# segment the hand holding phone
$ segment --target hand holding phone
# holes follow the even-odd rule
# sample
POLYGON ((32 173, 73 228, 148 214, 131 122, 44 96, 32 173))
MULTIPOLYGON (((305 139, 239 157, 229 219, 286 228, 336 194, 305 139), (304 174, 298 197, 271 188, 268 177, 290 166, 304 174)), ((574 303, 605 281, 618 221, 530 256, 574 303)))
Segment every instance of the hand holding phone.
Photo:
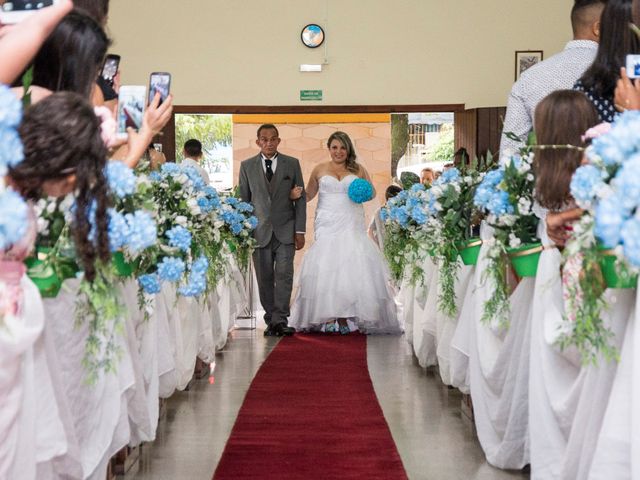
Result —
POLYGON ((118 72, 121 56, 113 54, 108 54, 105 60, 101 74, 102 78, 112 87, 114 86, 114 78, 118 72))
POLYGON ((0 7, 0 22, 4 24, 13 24, 18 23, 39 10, 53 5, 59 1, 57 0, 6 0, 0 7))
POLYGON ((133 169, 141 157, 147 150, 154 137, 159 134, 171 118, 173 109, 172 106, 172 97, 170 94, 163 104, 159 106, 159 96, 156 96, 144 113, 143 118, 142 125, 138 133, 129 129, 128 136, 128 150, 127 158, 123 161, 133 169))
POLYGON ((166 72, 153 72, 150 76, 149 89, 149 93, 148 104, 152 103, 156 93, 160 94, 160 105, 164 102, 168 96, 170 92, 171 74, 166 72))
POLYGON ((126 129, 132 128, 137 132, 142 125, 146 102, 146 86, 137 86, 125 85, 120 88, 118 99, 117 122, 117 138, 126 138, 128 134, 126 129))
POLYGON ((626 71, 629 78, 633 79, 640 78, 640 55, 630 54, 626 56, 626 71))
POLYGON ((622 67, 620 71, 620 77, 617 82, 614 94, 614 104, 617 110, 622 112, 628 110, 640 110, 640 80, 636 79, 632 80, 629 75, 626 68, 622 67))

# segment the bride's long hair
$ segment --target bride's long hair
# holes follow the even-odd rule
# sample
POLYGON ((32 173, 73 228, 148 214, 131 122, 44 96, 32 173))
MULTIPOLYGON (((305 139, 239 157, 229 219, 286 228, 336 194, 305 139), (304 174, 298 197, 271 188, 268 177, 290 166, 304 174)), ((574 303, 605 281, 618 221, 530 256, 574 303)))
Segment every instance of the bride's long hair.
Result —
POLYGON ((345 166, 348 171, 358 175, 360 168, 356 160, 356 155, 354 147, 352 142, 349 136, 345 132, 339 131, 335 131, 329 138, 327 142, 327 148, 329 148, 333 140, 337 140, 346 148, 347 152, 347 157, 346 161, 345 166))

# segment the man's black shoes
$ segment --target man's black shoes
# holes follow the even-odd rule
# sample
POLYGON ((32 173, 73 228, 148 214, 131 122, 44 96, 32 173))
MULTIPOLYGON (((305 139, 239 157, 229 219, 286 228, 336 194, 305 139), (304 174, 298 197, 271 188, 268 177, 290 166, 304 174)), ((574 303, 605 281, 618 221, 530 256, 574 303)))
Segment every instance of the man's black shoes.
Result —
POLYGON ((264 333, 264 336, 279 336, 277 337, 286 336, 290 336, 295 333, 295 329, 286 325, 285 323, 279 323, 273 326, 269 325, 264 333))

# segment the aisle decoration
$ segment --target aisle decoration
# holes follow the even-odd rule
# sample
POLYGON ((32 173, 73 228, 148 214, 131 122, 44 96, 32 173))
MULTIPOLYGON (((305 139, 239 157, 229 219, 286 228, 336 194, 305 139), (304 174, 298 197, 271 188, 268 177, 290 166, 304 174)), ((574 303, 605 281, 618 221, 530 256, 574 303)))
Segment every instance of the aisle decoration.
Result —
POLYGON ((144 251, 155 246, 157 242, 157 227, 154 219, 156 207, 153 201, 150 183, 145 175, 140 174, 136 175, 133 170, 123 163, 118 161, 109 161, 104 173, 108 181, 114 207, 108 210, 109 220, 109 237, 110 249, 113 255, 113 265, 118 275, 123 276, 130 276, 136 268, 131 264, 137 261, 144 251))
POLYGON ((209 266, 208 258, 215 258, 219 252, 220 240, 217 231, 205 220, 219 203, 216 191, 204 193, 205 183, 195 168, 178 166, 172 162, 162 165, 160 172, 150 173, 153 189, 153 197, 158 208, 159 248, 145 263, 158 266, 155 272, 148 271, 139 280, 141 287, 148 293, 158 293, 161 282, 177 283, 177 295, 198 297, 204 294, 210 284, 207 283, 209 266))
POLYGON ((439 267, 439 285, 438 306, 441 312, 448 316, 455 316, 457 309, 456 304, 455 285, 460 265, 458 259, 459 247, 466 244, 472 236, 473 225, 478 223, 479 219, 478 211, 473 202, 474 194, 483 176, 473 168, 461 172, 455 168, 449 168, 437 179, 427 193, 429 203, 432 207, 429 212, 431 215, 426 225, 429 250, 433 255, 439 267))
POLYGON ((153 172, 150 176, 153 183, 153 196, 158 209, 158 219, 160 246, 155 258, 158 267, 156 276, 142 278, 139 283, 148 292, 157 291, 161 282, 166 281, 180 284, 177 291, 180 296, 200 297, 210 292, 227 272, 229 255, 236 255, 240 264, 247 264, 253 244, 251 232, 257 225, 257 219, 250 215, 252 207, 232 196, 221 199, 214 188, 206 184, 195 168, 168 163, 162 166, 160 172, 153 172))
POLYGON ((614 334, 602 323, 602 312, 606 305, 603 294, 607 287, 621 288, 635 287, 640 266, 640 165, 640 112, 626 111, 611 125, 603 124, 589 131, 586 136, 594 139, 586 151, 587 164, 579 167, 572 178, 571 191, 576 203, 586 211, 573 228, 573 232, 565 248, 563 279, 566 312, 562 335, 559 341, 561 347, 575 346, 580 352, 584 363, 596 363, 599 353, 606 359, 618 359, 618 351, 610 344, 614 334))
POLYGON ((28 223, 27 217, 28 209, 27 205, 17 193, 6 187, 3 177, 7 174, 8 168, 18 165, 24 158, 23 147, 17 129, 22 117, 22 108, 20 102, 6 85, 0 84, 0 146, 0 204, 0 252, 8 249, 12 244, 16 243, 26 234, 28 223))
POLYGON ((408 279, 412 285, 422 284, 424 273, 422 266, 429 254, 427 231, 424 227, 433 208, 434 198, 428 196, 427 188, 420 183, 415 183, 409 189, 401 191, 397 196, 390 199, 380 212, 381 218, 385 225, 385 234, 384 253, 389 265, 393 278, 398 282, 404 278, 408 279))
MULTIPOLYGON (((17 128, 22 118, 22 107, 20 102, 6 85, 0 84, 0 224, 0 261, 4 256, 4 252, 11 248, 11 246, 21 241, 27 232, 29 223, 29 208, 20 195, 6 186, 4 179, 9 167, 18 165, 24 158, 22 143, 18 134, 17 128)), ((17 303, 21 295, 20 289, 10 288, 0 279, 0 328, 4 323, 5 316, 17 314, 17 303)))
POLYGON ((482 322, 496 321, 503 329, 509 326, 509 288, 507 280, 508 254, 519 255, 518 248, 528 252, 536 249, 540 250, 536 234, 538 219, 533 211, 533 192, 535 180, 532 170, 533 154, 527 153, 520 156, 512 156, 499 168, 487 173, 475 193, 474 202, 477 207, 486 214, 486 221, 494 230, 494 236, 487 251, 488 267, 484 275, 483 281, 491 279, 495 288, 493 296, 485 303, 482 322))
POLYGON ((225 252, 230 252, 235 258, 238 265, 242 271, 246 272, 249 266, 250 259, 256 244, 252 234, 258 224, 257 217, 253 216, 253 206, 240 200, 238 191, 236 189, 232 194, 224 195, 223 200, 219 209, 219 215, 224 224, 221 225, 221 235, 227 248, 225 252))
POLYGON ((37 233, 34 253, 24 261, 28 268, 27 273, 39 289, 42 296, 51 298, 57 296, 64 280, 75 277, 79 273, 79 268, 75 260, 75 248, 69 234, 70 211, 74 200, 72 194, 59 198, 52 197, 42 198, 35 203, 34 210, 37 221, 37 233))

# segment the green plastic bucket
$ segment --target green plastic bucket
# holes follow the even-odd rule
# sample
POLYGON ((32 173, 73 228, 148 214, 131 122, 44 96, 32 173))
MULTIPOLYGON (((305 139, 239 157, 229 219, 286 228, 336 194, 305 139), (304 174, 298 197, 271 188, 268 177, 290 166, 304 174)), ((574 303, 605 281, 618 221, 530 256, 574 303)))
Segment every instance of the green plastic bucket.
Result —
POLYGON ((37 247, 35 256, 26 258, 24 262, 27 268, 27 274, 37 287, 42 297, 48 298, 52 298, 56 297, 60 290, 63 279, 59 278, 52 266, 47 264, 47 259, 51 249, 47 247, 37 247))
POLYGON ((616 267, 616 255, 610 250, 600 246, 600 257, 599 262, 603 277, 607 288, 636 288, 637 286, 638 275, 634 274, 627 277, 621 277, 618 273, 616 267))
POLYGON ((507 249, 514 270, 519 277, 534 277, 536 276, 539 259, 543 248, 541 243, 532 243, 530 244, 525 244, 519 247, 507 249))
POLYGON ((475 237, 470 239, 464 244, 458 247, 460 257, 461 257, 463 264, 469 266, 477 264, 477 262, 480 250, 482 243, 482 239, 475 237))

